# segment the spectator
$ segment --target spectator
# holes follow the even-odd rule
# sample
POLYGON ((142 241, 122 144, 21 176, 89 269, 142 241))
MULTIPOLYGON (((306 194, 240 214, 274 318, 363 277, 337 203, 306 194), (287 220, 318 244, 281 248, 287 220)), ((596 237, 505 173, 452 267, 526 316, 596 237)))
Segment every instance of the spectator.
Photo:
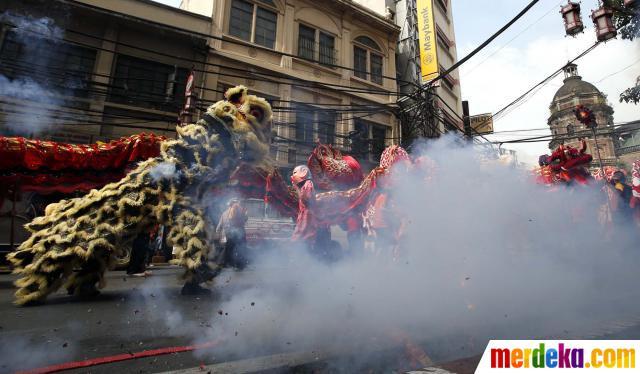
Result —
POLYGON ((151 271, 146 271, 146 260, 149 253, 150 241, 149 233, 144 232, 137 235, 132 244, 131 255, 128 267, 127 268, 127 274, 131 276, 144 277, 151 275, 151 271))
POLYGON ((233 199, 228 202, 227 208, 222 214, 216 229, 217 234, 223 249, 221 256, 222 262, 224 265, 233 267, 237 269, 243 269, 246 265, 246 258, 244 255, 246 248, 246 236, 245 225, 248 219, 247 211, 239 199, 233 199))

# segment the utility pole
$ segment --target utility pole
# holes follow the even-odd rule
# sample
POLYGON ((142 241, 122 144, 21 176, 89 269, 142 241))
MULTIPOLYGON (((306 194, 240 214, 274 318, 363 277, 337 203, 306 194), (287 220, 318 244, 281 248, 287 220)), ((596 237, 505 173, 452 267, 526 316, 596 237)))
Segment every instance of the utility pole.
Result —
POLYGON ((465 99, 462 103, 463 114, 464 134, 468 141, 472 141, 473 139, 471 132, 470 119, 469 102, 465 99))

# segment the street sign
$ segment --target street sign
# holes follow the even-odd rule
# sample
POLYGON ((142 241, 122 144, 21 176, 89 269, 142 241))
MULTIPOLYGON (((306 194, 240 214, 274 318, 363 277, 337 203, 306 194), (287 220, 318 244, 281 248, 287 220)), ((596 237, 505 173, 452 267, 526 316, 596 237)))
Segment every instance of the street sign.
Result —
POLYGON ((417 0, 418 26, 418 36, 420 52, 420 63, 423 82, 427 83, 439 75, 439 66, 437 53, 436 28, 433 9, 433 0, 417 0))
POLYGON ((486 114, 475 115, 469 117, 470 127, 474 130, 472 135, 475 135, 479 134, 484 135, 493 133, 493 115, 490 113, 484 113, 486 114))

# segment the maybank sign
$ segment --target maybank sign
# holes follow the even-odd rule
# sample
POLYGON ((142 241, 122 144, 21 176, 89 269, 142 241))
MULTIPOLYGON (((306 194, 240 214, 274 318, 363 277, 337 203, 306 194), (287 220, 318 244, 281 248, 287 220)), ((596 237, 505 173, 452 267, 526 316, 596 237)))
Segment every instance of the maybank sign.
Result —
POLYGON ((636 340, 498 340, 492 340, 487 347, 475 372, 477 374, 502 373, 555 373, 561 371, 605 373, 636 373, 636 351, 640 349, 640 341, 636 340))
POLYGON ((417 0, 417 12, 420 54, 421 75, 425 83, 437 77, 439 73, 439 67, 437 55, 436 28, 433 9, 433 0, 417 0))

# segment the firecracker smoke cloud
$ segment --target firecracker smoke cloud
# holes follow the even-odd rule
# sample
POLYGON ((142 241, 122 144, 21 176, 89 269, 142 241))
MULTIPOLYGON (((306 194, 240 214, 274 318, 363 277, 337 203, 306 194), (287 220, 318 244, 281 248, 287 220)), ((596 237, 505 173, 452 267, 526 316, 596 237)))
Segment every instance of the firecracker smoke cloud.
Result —
POLYGON ((417 156, 426 155, 435 162, 436 168, 424 160, 410 171, 396 170, 391 197, 409 221, 399 260, 393 261, 390 253, 373 256, 354 254, 330 265, 296 248, 279 248, 268 252, 258 250, 253 269, 242 273, 223 274, 242 284, 224 303, 214 306, 225 314, 213 313, 207 337, 198 336, 197 341, 224 339, 225 343, 215 349, 215 353, 228 352, 251 355, 272 351, 321 349, 338 345, 365 347, 373 341, 390 340, 399 333, 409 334, 416 342, 439 341, 437 354, 447 358, 469 355, 470 351, 454 351, 465 345, 480 352, 491 338, 519 338, 567 333, 578 334, 598 322, 637 311, 638 301, 634 279, 637 261, 637 228, 626 227, 608 228, 597 222, 605 199, 598 187, 554 190, 535 184, 528 172, 514 169, 496 161, 483 161, 471 148, 459 148, 450 137, 424 144, 417 156))
POLYGON ((1 100, 0 107, 5 113, 4 122, 9 130, 16 135, 27 136, 40 134, 64 122, 63 117, 72 117, 71 122, 86 119, 83 114, 63 114, 66 112, 64 96, 71 96, 72 91, 83 86, 81 79, 77 76, 70 75, 61 80, 60 73, 49 67, 61 65, 59 50, 63 48, 62 38, 65 32, 49 17, 36 18, 8 12, 0 16, 0 22, 11 26, 7 38, 18 44, 21 55, 19 61, 11 60, 12 55, 5 55, 2 62, 4 74, 0 72, 0 96, 7 97, 10 101, 1 100), (33 63, 25 67, 20 61, 29 61, 33 63))

